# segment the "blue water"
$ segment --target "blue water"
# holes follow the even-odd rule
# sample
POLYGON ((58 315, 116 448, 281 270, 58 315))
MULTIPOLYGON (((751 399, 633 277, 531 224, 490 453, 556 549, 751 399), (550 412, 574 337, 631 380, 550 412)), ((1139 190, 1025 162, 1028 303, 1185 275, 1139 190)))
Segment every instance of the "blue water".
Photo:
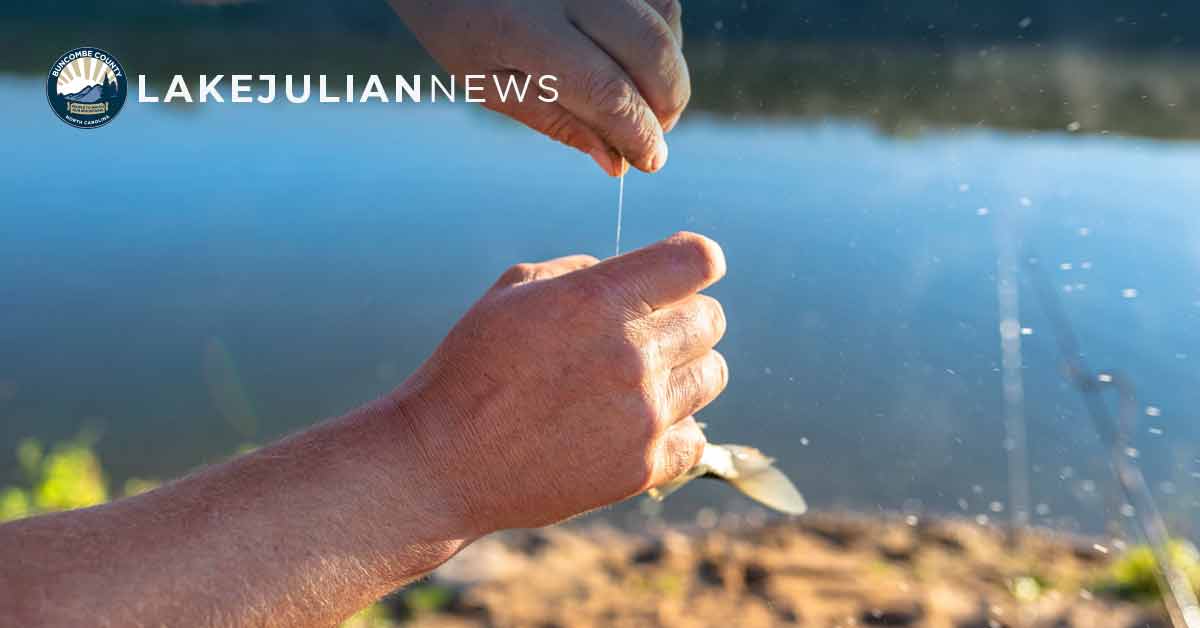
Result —
MULTIPOLYGON (((612 250, 617 186, 583 157, 470 105, 143 105, 132 100, 109 128, 81 133, 58 122, 46 106, 39 81, 0 77, 0 102, 5 102, 0 164, 0 485, 17 477, 10 452, 21 437, 67 438, 85 424, 100 428, 99 453, 114 479, 171 476, 347 409, 391 388, 422 360, 459 315, 511 263, 584 251, 604 257, 612 250), (228 383, 235 382, 256 420, 248 423, 228 418, 228 383)), ((623 247, 634 248, 684 228, 707 234, 725 246, 730 274, 711 292, 725 304, 730 325, 722 346, 733 373, 728 393, 702 414, 713 440, 755 444, 776 457, 817 507, 916 508, 1003 518, 991 502, 1007 502, 995 276, 997 219, 1011 211, 1023 239, 1036 245, 1069 310, 1093 365, 1127 372, 1160 416, 1144 417, 1135 441, 1165 509, 1186 521, 1195 507, 1200 295, 1200 145, 1117 137, 941 129, 912 138, 888 137, 848 117, 818 123, 693 115, 672 134, 671 162, 658 176, 631 175, 627 182, 623 247)), ((1044 505, 1042 523, 1097 529, 1111 486, 1103 452, 1075 393, 1063 383, 1046 322, 1026 285, 1021 303, 1034 503, 1044 505)), ((703 504, 743 509, 748 503, 721 486, 687 488, 667 503, 667 516, 688 518, 703 504)))

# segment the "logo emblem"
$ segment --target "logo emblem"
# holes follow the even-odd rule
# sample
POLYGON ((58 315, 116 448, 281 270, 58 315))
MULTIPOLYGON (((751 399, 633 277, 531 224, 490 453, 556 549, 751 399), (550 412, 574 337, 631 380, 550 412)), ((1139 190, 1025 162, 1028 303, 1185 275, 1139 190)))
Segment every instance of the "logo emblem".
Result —
POLYGON ((94 129, 108 124, 119 113, 125 102, 128 93, 126 73, 115 57, 101 49, 92 47, 81 47, 64 53, 51 67, 47 81, 47 99, 54 112, 64 122, 79 129, 94 129))

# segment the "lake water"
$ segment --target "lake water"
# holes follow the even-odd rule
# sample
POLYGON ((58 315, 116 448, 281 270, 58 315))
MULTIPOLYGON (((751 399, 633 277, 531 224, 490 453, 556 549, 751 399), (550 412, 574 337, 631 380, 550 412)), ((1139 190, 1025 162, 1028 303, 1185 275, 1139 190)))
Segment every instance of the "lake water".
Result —
MULTIPOLYGON (((67 439, 86 424, 100 429, 99 453, 112 478, 168 477, 348 409, 397 385, 502 270, 513 263, 585 251, 603 257, 612 249, 617 186, 587 159, 470 105, 154 106, 130 101, 118 120, 102 131, 81 133, 58 122, 46 108, 40 76, 0 74, 5 116, 0 176, 0 486, 18 477, 12 450, 20 438, 67 439)), ((1200 390, 1200 143, 1059 130, 955 122, 884 134, 870 108, 836 107, 790 116, 735 102, 694 110, 671 136, 671 162, 661 174, 627 179, 624 243, 630 249, 687 228, 715 238, 727 252, 729 274, 711 293, 725 303, 730 327, 721 347, 733 373, 728 393, 702 413, 712 440, 754 444, 775 457, 817 508, 928 509, 1004 518, 1007 496, 996 281, 998 228, 1009 214, 1019 237, 1036 246, 1095 367, 1120 369, 1133 378, 1147 407, 1134 439, 1163 507, 1182 523, 1194 518, 1200 390)), ((1033 498, 1041 523, 1095 529, 1113 508, 1106 457, 1075 391, 1063 382, 1050 330, 1026 282, 1020 305, 1033 498)), ((667 502, 667 517, 688 518, 703 504, 742 510, 749 504, 723 486, 708 483, 686 489, 667 502)), ((632 514, 637 504, 610 510, 610 518, 632 514)))

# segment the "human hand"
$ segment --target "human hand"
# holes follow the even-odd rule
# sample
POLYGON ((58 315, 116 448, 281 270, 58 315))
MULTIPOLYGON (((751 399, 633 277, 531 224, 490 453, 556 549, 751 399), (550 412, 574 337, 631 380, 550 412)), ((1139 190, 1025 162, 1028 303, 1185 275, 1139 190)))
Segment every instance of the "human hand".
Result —
POLYGON ((676 124, 690 97, 690 81, 682 49, 681 10, 678 0, 390 0, 391 5, 434 57, 454 75, 477 74, 531 76, 558 76, 559 102, 545 103, 533 97, 502 102, 493 86, 488 87, 485 106, 509 116, 554 139, 587 153, 608 173, 615 176, 625 171, 625 160, 646 173, 662 169, 669 154, 663 134, 676 124))
POLYGON ((725 317, 718 301, 698 292, 723 277, 726 265, 719 245, 697 234, 681 233, 656 244, 600 263, 588 256, 571 256, 536 264, 520 264, 509 269, 453 329, 424 366, 394 393, 397 408, 422 456, 423 477, 436 478, 448 508, 459 511, 469 534, 479 535, 505 528, 542 526, 621 500, 673 479, 696 464, 704 450, 705 438, 692 415, 717 397, 727 384, 727 365, 713 348, 725 331, 725 317))

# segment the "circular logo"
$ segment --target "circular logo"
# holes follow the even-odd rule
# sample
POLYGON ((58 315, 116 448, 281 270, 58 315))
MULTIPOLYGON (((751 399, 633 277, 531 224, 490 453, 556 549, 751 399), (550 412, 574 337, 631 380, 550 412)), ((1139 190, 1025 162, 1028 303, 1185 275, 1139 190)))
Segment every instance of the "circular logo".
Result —
POLYGON ((51 67, 47 81, 47 99, 54 112, 64 122, 79 129, 92 129, 101 127, 112 121, 124 105, 127 95, 127 79, 123 68, 114 56, 98 48, 90 47, 80 47, 64 53, 51 67))

